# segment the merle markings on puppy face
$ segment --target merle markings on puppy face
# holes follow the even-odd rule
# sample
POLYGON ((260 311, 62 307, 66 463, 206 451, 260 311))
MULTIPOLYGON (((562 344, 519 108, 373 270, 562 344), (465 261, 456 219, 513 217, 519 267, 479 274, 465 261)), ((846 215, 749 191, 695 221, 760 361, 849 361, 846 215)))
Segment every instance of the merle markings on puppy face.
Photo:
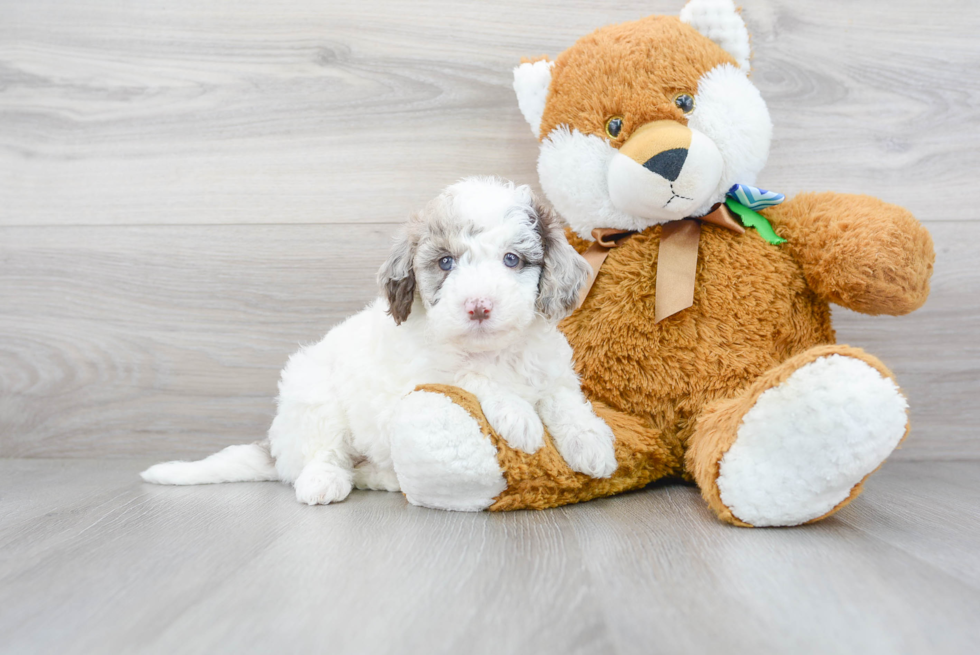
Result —
POLYGON ((468 178, 449 187, 412 218, 400 234, 389 258, 379 273, 379 282, 389 303, 390 313, 399 324, 407 319, 416 300, 422 304, 433 336, 450 340, 465 339, 493 344, 512 338, 539 316, 555 323, 574 309, 579 290, 588 278, 590 268, 565 240, 561 225, 553 214, 536 203, 529 188, 491 178, 468 178), (475 323, 471 319, 478 306, 481 320, 475 323))
POLYGON ((414 223, 410 221, 408 225, 402 228, 398 235, 387 260, 378 272, 378 282, 389 305, 389 313, 399 325, 409 317, 414 300, 416 284, 414 270, 414 261, 418 240, 412 229, 414 223))
POLYGON ((547 317, 557 321, 571 313, 578 303, 579 291, 588 279, 591 272, 589 265, 567 242, 561 225, 552 212, 537 204, 534 207, 535 226, 544 250, 544 264, 539 284, 537 303, 538 310, 547 317))

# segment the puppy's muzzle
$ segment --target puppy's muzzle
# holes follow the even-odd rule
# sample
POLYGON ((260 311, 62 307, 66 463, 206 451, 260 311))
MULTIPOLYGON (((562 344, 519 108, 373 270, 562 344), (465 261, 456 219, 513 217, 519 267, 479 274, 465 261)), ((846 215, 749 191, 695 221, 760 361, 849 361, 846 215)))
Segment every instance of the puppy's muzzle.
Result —
POLYGON ((608 171, 608 183, 611 200, 616 207, 631 215, 662 222, 686 217, 707 202, 720 181, 723 170, 723 160, 717 147, 709 137, 676 121, 662 120, 645 124, 635 131, 611 160, 608 171))

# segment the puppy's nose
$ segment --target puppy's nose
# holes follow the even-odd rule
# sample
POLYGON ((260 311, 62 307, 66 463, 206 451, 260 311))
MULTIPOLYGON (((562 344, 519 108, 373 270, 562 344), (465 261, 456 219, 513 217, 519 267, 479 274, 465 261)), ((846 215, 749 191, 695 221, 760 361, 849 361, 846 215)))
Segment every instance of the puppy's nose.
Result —
POLYGON ((482 298, 480 299, 473 299, 466 301, 465 308, 471 320, 475 320, 481 322, 489 318, 493 306, 491 301, 487 299, 482 298))
POLYGON ((685 148, 674 148, 659 153, 648 159, 642 166, 654 173, 659 175, 672 182, 676 181, 684 165, 689 150, 685 148))

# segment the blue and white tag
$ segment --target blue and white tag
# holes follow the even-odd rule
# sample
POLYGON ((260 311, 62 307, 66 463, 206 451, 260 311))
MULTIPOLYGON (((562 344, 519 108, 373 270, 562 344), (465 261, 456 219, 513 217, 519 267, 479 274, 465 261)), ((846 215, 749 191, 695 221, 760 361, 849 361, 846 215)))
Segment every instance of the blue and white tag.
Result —
POLYGON ((784 195, 755 187, 741 184, 734 184, 727 193, 727 196, 732 198, 743 205, 757 211, 764 208, 774 206, 782 203, 785 199, 784 195))

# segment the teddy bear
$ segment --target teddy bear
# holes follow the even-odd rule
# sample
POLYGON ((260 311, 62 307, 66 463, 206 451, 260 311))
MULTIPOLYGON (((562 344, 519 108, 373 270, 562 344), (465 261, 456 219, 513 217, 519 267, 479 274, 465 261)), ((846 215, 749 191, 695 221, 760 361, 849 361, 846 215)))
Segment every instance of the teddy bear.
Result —
POLYGON ((793 526, 817 521, 839 510, 859 494, 865 481, 908 434, 907 402, 892 373, 873 354, 835 342, 830 303, 871 315, 905 315, 926 301, 935 254, 929 233, 908 211, 872 197, 825 192, 785 197, 753 186, 769 154, 772 126, 765 102, 750 80, 750 41, 746 26, 731 0, 690 0, 677 16, 655 16, 601 28, 554 58, 525 59, 513 72, 519 108, 540 143, 538 170, 542 191, 567 224, 568 238, 596 270, 578 309, 559 326, 572 346, 583 389, 598 415, 614 430, 618 468, 609 478, 593 478, 570 470, 549 440, 533 455, 512 449, 490 428, 475 398, 454 386, 422 386, 399 404, 392 447, 394 467, 409 502, 453 510, 545 509, 636 489, 666 477, 694 483, 719 519, 737 526, 793 526))

